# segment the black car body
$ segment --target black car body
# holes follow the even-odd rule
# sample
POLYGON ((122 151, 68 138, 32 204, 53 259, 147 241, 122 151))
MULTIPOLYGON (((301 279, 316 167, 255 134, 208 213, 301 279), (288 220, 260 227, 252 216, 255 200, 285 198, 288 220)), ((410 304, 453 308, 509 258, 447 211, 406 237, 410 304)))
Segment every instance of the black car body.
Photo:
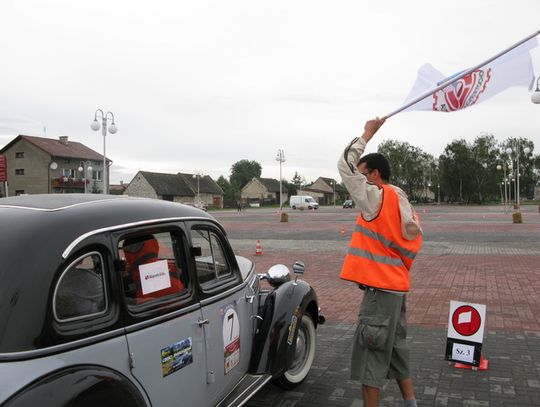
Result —
MULTIPOLYGON (((222 226, 209 214, 192 207, 164 201, 125 197, 85 194, 35 195, 0 199, 0 280, 0 377, 0 405, 5 406, 173 406, 240 405, 271 378, 290 388, 304 379, 313 361, 316 324, 321 319, 314 290, 302 280, 292 281, 286 266, 276 265, 264 275, 258 275, 251 260, 234 255, 222 226), (267 279, 273 289, 261 289, 260 279, 267 279)), ((303 273, 303 264, 297 263, 295 270, 303 273)))

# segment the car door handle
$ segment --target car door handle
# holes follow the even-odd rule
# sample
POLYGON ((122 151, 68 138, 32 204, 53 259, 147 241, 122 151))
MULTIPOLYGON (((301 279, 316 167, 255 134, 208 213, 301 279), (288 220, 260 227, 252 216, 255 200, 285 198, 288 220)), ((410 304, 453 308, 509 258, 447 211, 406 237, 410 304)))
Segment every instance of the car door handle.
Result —
POLYGON ((208 324, 209 324, 209 319, 199 319, 197 322, 198 325, 201 326, 208 324))

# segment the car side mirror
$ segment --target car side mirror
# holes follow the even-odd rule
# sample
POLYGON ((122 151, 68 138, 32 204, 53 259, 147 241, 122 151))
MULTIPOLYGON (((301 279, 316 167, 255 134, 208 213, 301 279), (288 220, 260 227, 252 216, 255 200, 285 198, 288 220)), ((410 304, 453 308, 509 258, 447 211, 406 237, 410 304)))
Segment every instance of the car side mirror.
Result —
POLYGON ((305 263, 302 261, 296 261, 293 265, 293 272, 296 274, 303 274, 305 270, 305 263))
POLYGON ((202 254, 202 248, 199 246, 195 246, 197 247, 191 247, 190 252, 191 256, 194 257, 200 257, 202 254))

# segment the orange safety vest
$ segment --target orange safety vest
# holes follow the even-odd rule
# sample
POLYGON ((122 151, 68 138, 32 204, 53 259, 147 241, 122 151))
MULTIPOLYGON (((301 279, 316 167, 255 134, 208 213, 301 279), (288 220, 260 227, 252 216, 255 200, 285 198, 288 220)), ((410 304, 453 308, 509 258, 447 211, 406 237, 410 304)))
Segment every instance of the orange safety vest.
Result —
POLYGON ((420 249, 422 242, 422 235, 418 236, 412 240, 405 240, 402 235, 401 219, 398 193, 389 185, 382 185, 383 193, 381 207, 377 216, 371 221, 365 220, 360 212, 357 222, 341 272, 340 278, 371 287, 405 292, 409 290, 410 284, 409 271, 416 255, 420 249))

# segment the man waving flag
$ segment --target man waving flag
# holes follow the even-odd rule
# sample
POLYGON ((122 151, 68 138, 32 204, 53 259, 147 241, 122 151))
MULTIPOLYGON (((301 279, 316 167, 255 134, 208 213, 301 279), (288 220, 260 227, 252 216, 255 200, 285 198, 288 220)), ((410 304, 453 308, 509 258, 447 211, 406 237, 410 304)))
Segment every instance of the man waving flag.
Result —
POLYGON ((529 51, 538 45, 537 37, 540 32, 536 32, 518 43, 484 62, 474 67, 448 77, 444 75, 429 64, 425 64, 419 69, 417 79, 403 106, 385 117, 387 118, 403 110, 423 110, 449 112, 459 110, 481 102, 513 86, 523 86, 532 87, 534 80, 533 65, 529 51))

